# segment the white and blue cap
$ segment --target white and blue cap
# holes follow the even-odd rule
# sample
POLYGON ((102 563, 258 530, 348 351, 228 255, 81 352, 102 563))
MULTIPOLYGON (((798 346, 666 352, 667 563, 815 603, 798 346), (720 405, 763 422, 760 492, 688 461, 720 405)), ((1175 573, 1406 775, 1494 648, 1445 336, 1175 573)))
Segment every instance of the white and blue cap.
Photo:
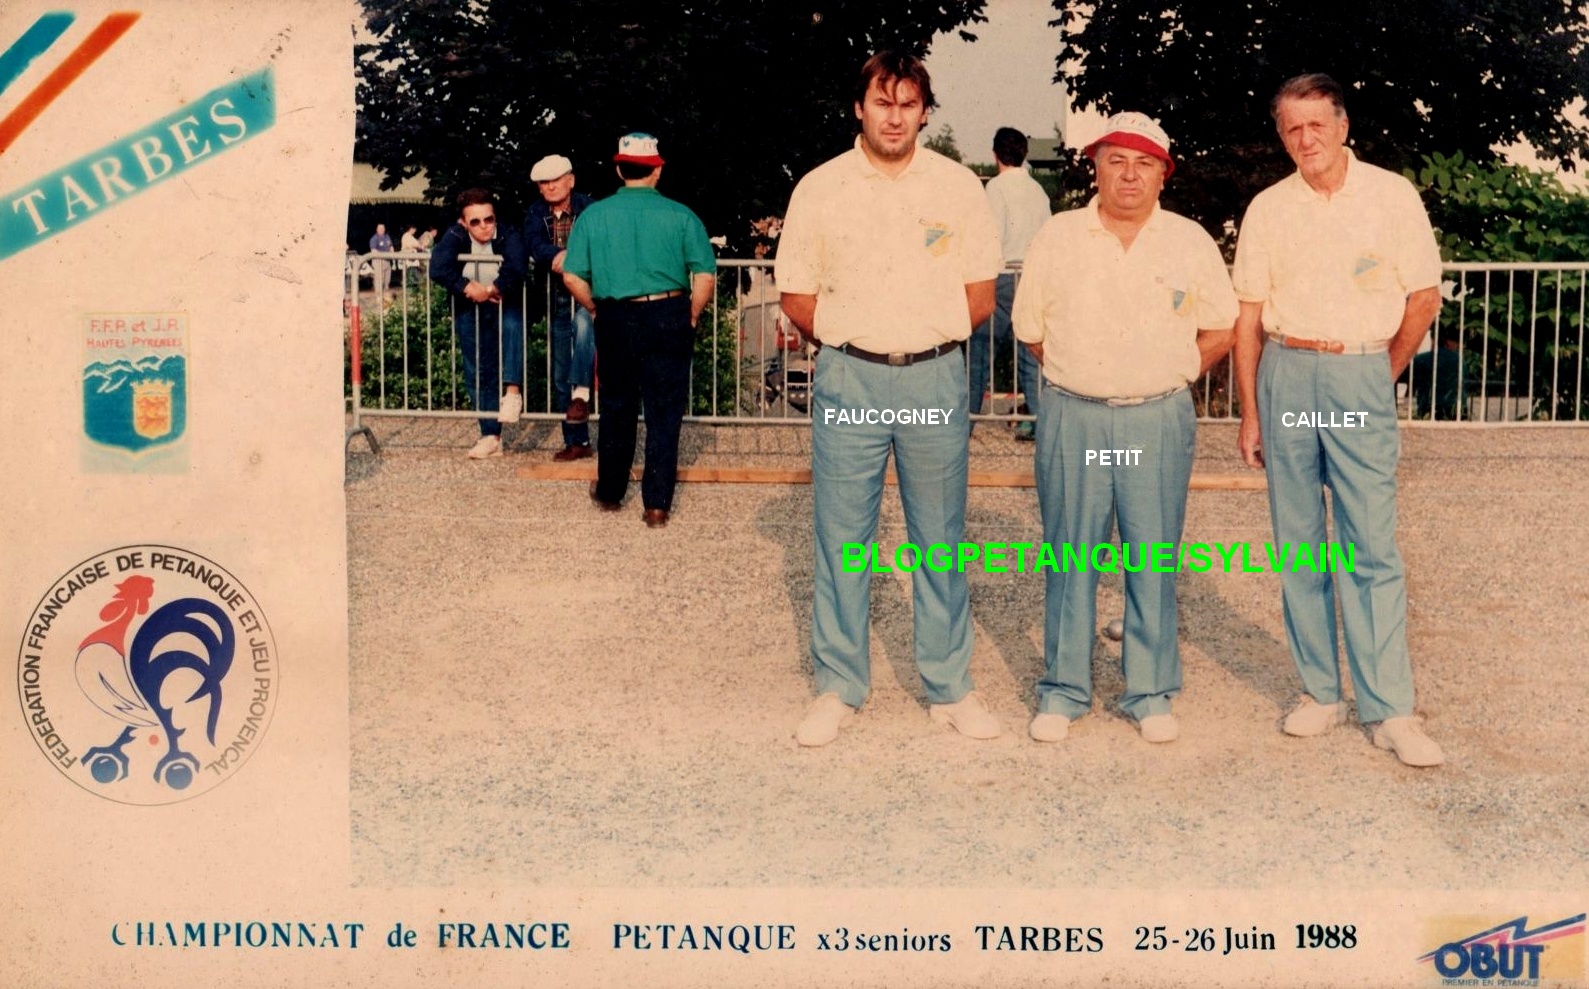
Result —
POLYGON ((612 159, 616 162, 629 162, 646 165, 659 166, 665 164, 658 152, 657 138, 652 135, 641 132, 632 132, 619 139, 618 151, 612 159))

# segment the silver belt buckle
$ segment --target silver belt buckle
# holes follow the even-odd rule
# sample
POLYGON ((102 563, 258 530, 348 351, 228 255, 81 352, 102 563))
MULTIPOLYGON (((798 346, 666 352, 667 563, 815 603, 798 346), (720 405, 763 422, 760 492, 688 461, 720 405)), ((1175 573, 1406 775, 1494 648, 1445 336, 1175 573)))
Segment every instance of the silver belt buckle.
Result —
POLYGON ((1105 399, 1106 404, 1113 407, 1130 407, 1145 404, 1149 399, 1145 397, 1133 397, 1131 398, 1113 398, 1105 399))
POLYGON ((908 366, 910 355, 905 353, 889 353, 887 356, 887 362, 889 366, 908 366))

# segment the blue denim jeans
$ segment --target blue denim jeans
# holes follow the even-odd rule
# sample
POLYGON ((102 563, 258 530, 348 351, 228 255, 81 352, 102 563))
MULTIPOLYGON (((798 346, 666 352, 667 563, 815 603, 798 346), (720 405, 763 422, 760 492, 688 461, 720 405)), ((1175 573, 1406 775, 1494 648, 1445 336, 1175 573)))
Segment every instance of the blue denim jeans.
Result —
MULTIPOLYGON (((465 384, 473 408, 478 411, 496 413, 501 393, 506 384, 522 385, 524 358, 524 325, 522 311, 514 304, 474 304, 462 299, 454 299, 454 327, 464 371, 465 384)), ((494 416, 479 419, 481 435, 501 435, 502 427, 494 416)))
MULTIPOLYGON (((552 412, 562 412, 567 409, 574 387, 591 387, 594 379, 595 339, 593 320, 588 310, 578 305, 568 293, 554 288, 548 301, 553 399, 552 412)), ((562 430, 565 447, 589 445, 589 423, 571 423, 563 421, 562 430)))
POLYGON ((1037 361, 1026 346, 1014 339, 1011 313, 1016 286, 1016 275, 1007 273, 999 275, 996 282, 996 308, 990 319, 977 327, 969 340, 969 412, 979 411, 991 377, 991 363, 996 354, 1006 352, 1013 346, 1016 351, 1017 383, 1030 412, 1035 414, 1040 397, 1040 379, 1037 361))
MULTIPOLYGON (((909 542, 923 549, 936 542, 955 546, 963 535, 967 494, 969 429, 963 364, 957 351, 917 365, 896 367, 867 362, 827 346, 817 354, 812 405, 812 461, 815 544, 813 614, 811 648, 817 694, 835 692, 848 706, 859 707, 870 692, 869 636, 870 568, 846 573, 841 555, 844 544, 869 544, 875 537, 890 452, 895 461, 909 542), (947 424, 854 424, 827 422, 827 410, 892 409, 954 409, 947 424)), ((955 569, 939 573, 924 567, 911 575, 915 658, 930 704, 958 702, 972 689, 969 666, 973 650, 967 576, 955 569)))

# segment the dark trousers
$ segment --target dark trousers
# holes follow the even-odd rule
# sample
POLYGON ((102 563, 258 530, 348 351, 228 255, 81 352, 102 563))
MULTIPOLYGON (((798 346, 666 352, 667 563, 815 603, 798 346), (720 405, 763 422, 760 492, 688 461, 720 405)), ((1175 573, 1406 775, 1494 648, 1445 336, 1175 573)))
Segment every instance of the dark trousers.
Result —
POLYGON ((644 471, 641 488, 644 507, 670 510, 675 487, 680 429, 687 405, 694 337, 687 295, 648 302, 598 301, 595 328, 598 360, 601 371, 601 428, 598 438, 598 499, 614 503, 621 501, 626 490, 637 437, 637 419, 643 402, 647 427, 644 471))

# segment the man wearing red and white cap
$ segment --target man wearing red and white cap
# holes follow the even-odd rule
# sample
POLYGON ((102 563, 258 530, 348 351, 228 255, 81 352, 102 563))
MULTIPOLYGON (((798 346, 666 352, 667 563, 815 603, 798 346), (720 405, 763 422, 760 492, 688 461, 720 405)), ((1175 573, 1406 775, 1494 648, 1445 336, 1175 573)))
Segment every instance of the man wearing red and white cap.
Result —
POLYGON ((594 314, 597 352, 603 384, 602 428, 598 440, 598 477, 589 494, 602 510, 618 510, 625 494, 637 436, 637 421, 643 397, 647 420, 645 468, 641 483, 645 525, 657 528, 668 524, 675 487, 679 435, 688 400, 696 321, 712 297, 715 284, 715 257, 702 222, 690 209, 657 193, 663 162, 655 136, 634 132, 621 138, 614 160, 624 184, 614 195, 589 206, 571 230, 563 263, 563 279, 575 300, 594 314))
MULTIPOLYGON (((1013 311, 1015 333, 1040 359, 1044 380, 1038 415, 1035 467, 1045 542, 1088 547, 1110 541, 1112 520, 1118 519, 1127 592, 1122 653, 1126 687, 1119 705, 1150 742, 1173 742, 1179 729, 1170 704, 1182 686, 1174 567, 1161 568, 1148 559, 1155 545, 1180 543, 1195 439, 1195 415, 1188 385, 1228 351, 1238 307, 1222 257, 1212 238, 1196 222, 1158 208, 1159 192, 1175 167, 1165 130, 1142 113, 1128 112, 1110 118, 1104 135, 1084 150, 1095 163, 1098 194, 1086 207, 1056 215, 1038 232, 1028 249, 1013 311)), ((1077 572, 1049 569, 1045 597, 1045 673, 1038 685, 1038 711, 1028 731, 1038 741, 1061 741, 1071 722, 1092 710, 1091 673, 1098 573, 1090 567, 1077 572)))

